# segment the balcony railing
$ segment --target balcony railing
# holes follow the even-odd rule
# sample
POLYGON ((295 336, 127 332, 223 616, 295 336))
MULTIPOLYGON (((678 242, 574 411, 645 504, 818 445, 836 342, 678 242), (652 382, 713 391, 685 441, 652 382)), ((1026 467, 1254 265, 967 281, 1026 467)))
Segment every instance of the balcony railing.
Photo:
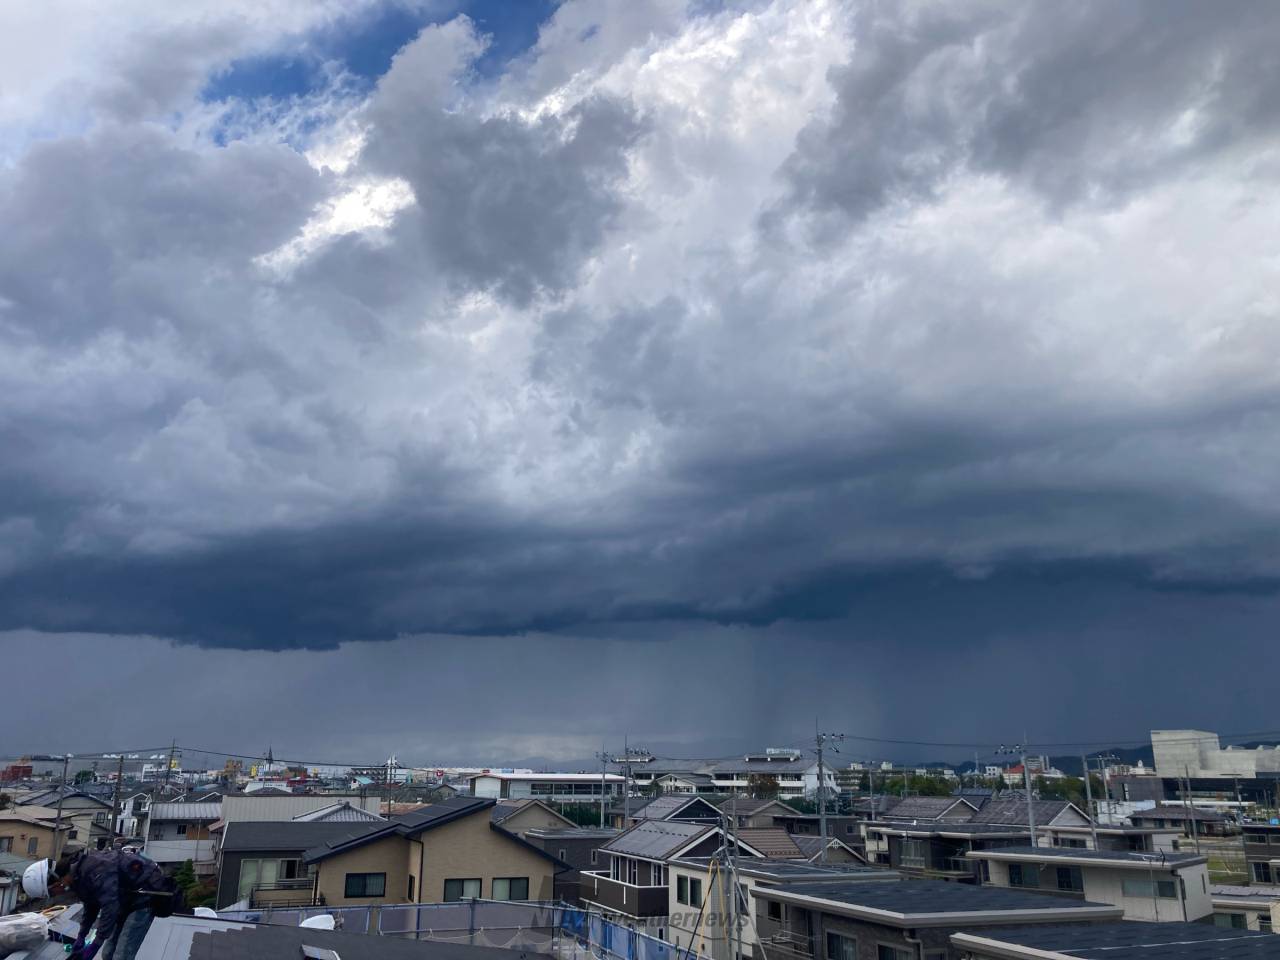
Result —
POLYGON ((297 878, 255 885, 251 890, 249 898, 251 908, 324 905, 323 895, 315 896, 312 878, 297 878))
POLYGON ((606 872, 583 871, 580 886, 580 897, 617 912, 636 917, 663 917, 669 914, 669 887, 665 885, 653 886, 632 884, 614 879, 606 872))
POLYGON ((813 941, 811 937, 791 931, 783 930, 770 936, 761 938, 761 943, 767 955, 777 952, 806 960, 813 957, 813 941))

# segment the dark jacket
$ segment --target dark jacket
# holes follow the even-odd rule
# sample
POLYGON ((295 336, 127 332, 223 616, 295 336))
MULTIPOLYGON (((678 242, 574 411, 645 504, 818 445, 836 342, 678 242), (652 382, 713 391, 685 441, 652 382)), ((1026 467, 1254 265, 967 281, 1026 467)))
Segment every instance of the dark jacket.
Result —
POLYGON ((155 862, 139 855, 118 850, 86 852, 71 869, 71 886, 84 905, 79 935, 84 938, 96 921, 98 929, 97 941, 105 941, 116 936, 129 913, 141 907, 149 907, 151 899, 146 891, 164 891, 171 885, 155 862))

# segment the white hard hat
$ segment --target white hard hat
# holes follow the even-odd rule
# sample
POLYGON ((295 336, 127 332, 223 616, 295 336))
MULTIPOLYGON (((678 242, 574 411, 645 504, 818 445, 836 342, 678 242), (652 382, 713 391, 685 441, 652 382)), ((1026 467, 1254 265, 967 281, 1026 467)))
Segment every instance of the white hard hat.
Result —
POLYGON ((312 929, 331 930, 335 929, 335 919, 333 915, 329 914, 321 914, 303 920, 298 926, 312 929))
POLYGON ((42 859, 33 863, 24 870, 22 881, 23 888, 28 897, 35 899, 43 899, 49 895, 49 874, 50 860, 42 859))

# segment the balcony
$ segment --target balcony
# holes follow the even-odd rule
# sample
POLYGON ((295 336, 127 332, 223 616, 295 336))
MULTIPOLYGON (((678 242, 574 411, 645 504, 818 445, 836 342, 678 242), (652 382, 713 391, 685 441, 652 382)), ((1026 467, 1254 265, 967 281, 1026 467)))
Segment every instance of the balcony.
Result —
POLYGON ((323 895, 317 898, 314 893, 312 877, 278 881, 254 886, 249 895, 251 909, 309 906, 325 906, 323 895))
POLYGON ((636 918, 664 917, 668 915, 670 894, 667 886, 641 886, 612 879, 606 872, 583 871, 581 875, 580 896, 584 901, 591 901, 607 909, 636 918))
POLYGON ((804 960, 810 960, 814 956, 812 938, 808 935, 788 930, 781 930, 770 936, 762 936, 760 942, 767 957, 776 953, 804 960))

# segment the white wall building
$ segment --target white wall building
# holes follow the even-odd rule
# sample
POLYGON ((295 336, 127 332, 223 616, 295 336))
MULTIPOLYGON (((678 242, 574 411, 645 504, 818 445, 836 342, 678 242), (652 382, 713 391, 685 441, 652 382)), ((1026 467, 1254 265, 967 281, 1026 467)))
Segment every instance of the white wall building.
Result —
POLYGON ((1184 729, 1180 730, 1151 730, 1151 736, 1156 772, 1160 777, 1232 777, 1253 778, 1259 773, 1280 773, 1280 747, 1259 747, 1252 750, 1229 747, 1223 749, 1217 734, 1205 731, 1184 729))

